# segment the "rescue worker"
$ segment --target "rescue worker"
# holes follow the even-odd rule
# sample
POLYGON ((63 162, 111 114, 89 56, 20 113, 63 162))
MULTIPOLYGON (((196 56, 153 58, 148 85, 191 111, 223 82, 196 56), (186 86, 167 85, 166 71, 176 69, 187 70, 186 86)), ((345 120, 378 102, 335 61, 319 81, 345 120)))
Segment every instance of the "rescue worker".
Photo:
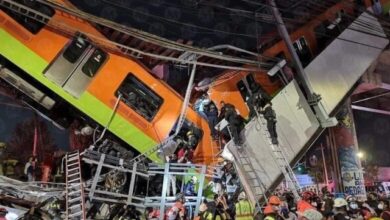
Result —
POLYGON ((198 139, 192 130, 191 130, 186 133, 187 140, 184 144, 193 149, 195 149, 198 143, 198 139))
POLYGON ((207 205, 211 213, 213 213, 213 219, 217 220, 221 220, 230 219, 230 217, 226 211, 227 211, 229 207, 228 206, 226 200, 226 198, 222 195, 215 194, 214 197, 213 201, 208 203, 208 205, 207 205))
POLYGON ((166 215, 166 219, 169 220, 184 220, 185 218, 185 213, 184 200, 185 202, 184 195, 180 193, 176 196, 176 201, 174 205, 167 211, 166 215))
POLYGON ((225 119, 229 124, 229 129, 234 142, 238 146, 242 144, 239 136, 240 128, 240 123, 235 107, 232 105, 227 103, 226 105, 225 103, 225 119))
POLYGON ((269 199, 268 203, 264 210, 264 215, 267 216, 263 219, 266 220, 275 220, 279 219, 280 204, 281 204, 280 198, 276 196, 271 196, 269 199))
POLYGON ((276 116, 275 112, 272 107, 272 103, 270 102, 268 102, 264 107, 262 111, 261 110, 261 114, 263 114, 267 122, 267 128, 271 137, 273 145, 274 144, 278 144, 278 137, 276 129, 276 125, 277 119, 276 121, 276 116))
POLYGON ((336 198, 334 201, 334 205, 335 211, 334 216, 334 220, 348 220, 351 218, 348 216, 347 209, 348 204, 347 201, 343 198, 336 198))
POLYGON ((61 218, 60 209, 61 211, 60 206, 60 204, 57 198, 55 198, 49 205, 48 210, 49 216, 50 214, 51 219, 56 220, 60 220, 61 218))
POLYGON ((245 192, 244 191, 240 193, 238 197, 238 201, 235 205, 235 219, 238 220, 252 220, 253 218, 253 210, 252 206, 248 200, 245 192))
POLYGON ((310 191, 306 191, 301 194, 302 199, 297 202, 297 210, 299 213, 303 213, 305 211, 309 209, 316 209, 311 205, 311 201, 314 196, 314 193, 310 191))
POLYGON ((197 217, 196 216, 195 220, 213 220, 213 214, 209 211, 206 203, 202 203, 199 208, 199 213, 197 217))
POLYGON ((194 105, 195 109, 196 112, 206 120, 207 120, 207 115, 205 113, 205 106, 209 104, 210 102, 210 100, 207 94, 203 94, 200 98, 196 100, 194 105))
POLYGON ((205 107, 205 113, 207 117, 208 124, 211 131, 211 135, 214 140, 216 140, 218 139, 217 132, 215 128, 215 127, 218 123, 218 110, 214 102, 213 101, 209 101, 211 102, 205 107))
POLYGON ((184 189, 185 196, 194 196, 198 193, 195 192, 195 187, 197 183, 197 178, 196 176, 192 176, 190 180, 185 184, 184 189))
POLYGON ((259 111, 264 108, 265 105, 269 102, 271 102, 271 98, 261 87, 258 83, 252 83, 250 86, 252 93, 252 95, 248 98, 247 103, 249 110, 250 110, 249 117, 251 119, 257 115, 255 111, 259 111))

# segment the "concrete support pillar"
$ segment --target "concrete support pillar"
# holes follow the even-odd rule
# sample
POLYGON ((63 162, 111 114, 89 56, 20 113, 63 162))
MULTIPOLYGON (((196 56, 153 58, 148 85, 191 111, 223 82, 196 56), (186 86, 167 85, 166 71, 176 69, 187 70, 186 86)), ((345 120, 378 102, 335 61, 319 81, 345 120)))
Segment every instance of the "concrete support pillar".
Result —
POLYGON ((341 109, 337 116, 339 123, 336 127, 331 128, 334 135, 334 142, 337 149, 337 153, 341 175, 342 189, 341 191, 350 195, 354 195, 362 198, 366 198, 366 194, 364 182, 363 173, 360 160, 357 155, 358 153, 358 144, 357 140, 356 133, 350 100, 348 100, 341 109))

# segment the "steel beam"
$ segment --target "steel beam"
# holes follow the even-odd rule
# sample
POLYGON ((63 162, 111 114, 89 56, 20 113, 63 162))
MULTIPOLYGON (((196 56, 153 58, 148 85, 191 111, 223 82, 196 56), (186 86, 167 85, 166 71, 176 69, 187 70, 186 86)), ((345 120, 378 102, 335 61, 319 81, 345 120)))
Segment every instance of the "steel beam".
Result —
POLYGON ((352 109, 356 110, 369 112, 381 114, 388 115, 390 115, 390 111, 383 110, 377 109, 366 107, 354 105, 350 106, 352 107, 352 109))

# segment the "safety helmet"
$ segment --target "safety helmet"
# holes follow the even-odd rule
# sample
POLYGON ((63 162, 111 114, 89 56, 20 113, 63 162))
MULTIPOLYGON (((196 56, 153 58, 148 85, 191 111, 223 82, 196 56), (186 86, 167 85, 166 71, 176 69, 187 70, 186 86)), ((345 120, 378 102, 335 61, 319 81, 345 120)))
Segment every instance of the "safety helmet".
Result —
POLYGON ((336 198, 334 201, 334 206, 335 208, 339 208, 345 206, 349 205, 348 204, 347 201, 343 198, 336 198))
POLYGON ((239 200, 243 200, 246 199, 246 195, 245 191, 243 191, 239 194, 238 198, 239 200))
POLYGON ((2 142, 0 142, 0 149, 3 148, 7 147, 6 146, 6 143, 2 142))
POLYGON ((197 183, 198 180, 196 176, 192 176, 191 179, 194 183, 197 183))
POLYGON ((323 218, 322 214, 318 211, 314 209, 309 209, 305 211, 304 211, 302 215, 304 217, 307 219, 312 220, 322 220, 323 218))
POLYGON ((189 136, 193 135, 193 132, 192 131, 188 131, 186 135, 189 136))
POLYGON ((264 210, 264 214, 266 215, 270 214, 275 213, 275 212, 271 205, 267 205, 264 210))
POLYGON ((277 196, 271 196, 269 199, 269 204, 274 205, 280 205, 281 202, 279 197, 277 196))
POLYGON ((94 131, 94 129, 87 125, 88 126, 83 127, 80 132, 81 132, 82 135, 87 136, 92 135, 94 131))

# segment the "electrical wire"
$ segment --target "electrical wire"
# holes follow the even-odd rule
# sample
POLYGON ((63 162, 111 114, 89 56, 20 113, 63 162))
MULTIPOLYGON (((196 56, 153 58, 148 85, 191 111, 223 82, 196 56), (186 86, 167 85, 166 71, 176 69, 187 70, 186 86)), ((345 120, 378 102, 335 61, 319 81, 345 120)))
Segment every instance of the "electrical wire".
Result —
MULTIPOLYGON (((171 49, 179 51, 187 51, 195 54, 214 58, 228 61, 238 63, 249 65, 257 65, 257 61, 234 57, 207 50, 176 42, 165 39, 145 32, 121 25, 111 21, 97 17, 81 11, 77 9, 71 9, 67 7, 52 0, 37 0, 37 1, 52 7, 70 14, 95 23, 115 30, 120 32, 142 40, 151 43, 171 49)), ((151 54, 145 54, 145 52, 141 52, 135 51, 141 54, 148 55, 150 56, 151 54)), ((264 63, 262 65, 266 66, 270 64, 264 63)), ((201 65, 199 62, 196 64, 201 65)), ((156 56, 158 55, 152 54, 152 55, 156 56)), ((171 57, 167 58, 171 60, 171 57)), ((10 0, 3 0, 8 1, 10 0)))
MULTIPOLYGON (((344 41, 353 43, 377 49, 383 49, 372 45, 366 44, 348 39, 343 38, 339 37, 335 37, 335 39, 343 40, 344 41)), ((260 5, 266 7, 272 7, 270 5, 258 2, 253 2, 249 0, 240 0, 246 2, 250 2, 256 5, 260 5)), ((333 38, 334 36, 318 32, 317 32, 313 30, 316 34, 327 37, 331 37, 333 38)), ((363 26, 359 23, 360 21, 359 19, 355 19, 356 23, 356 25, 358 25, 363 26)), ((310 20, 316 20, 322 22, 324 21, 317 18, 314 18, 310 20)), ((385 37, 380 35, 376 35, 376 36, 381 38, 385 38, 385 37)), ((302 15, 302 13, 292 12, 294 14, 298 14, 302 15)), ((275 25, 279 25, 276 21, 275 23, 274 21, 275 25)), ((360 30, 356 30, 355 28, 355 31, 358 31, 364 33, 360 30)), ((281 11, 286 11, 283 9, 281 9, 281 11)))
MULTIPOLYGON (((339 37, 336 38, 338 39, 353 43, 370 47, 378 49, 380 49, 380 48, 367 44, 363 44, 363 43, 339 37)), ((358 19, 355 20, 356 24, 363 26, 365 21, 361 21, 358 19)), ((335 36, 328 35, 323 33, 315 32, 319 35, 321 35, 327 37, 333 37, 335 36)), ((253 4, 256 4, 261 5, 267 7, 273 7, 266 4, 265 4, 257 2, 253 4)), ((119 7, 133 11, 135 11, 134 10, 127 7, 119 6, 117 7, 119 7)), ((268 23, 273 24, 277 24, 276 22, 266 21, 268 23)), ((241 1, 253 3, 252 1, 247 0, 243 0, 241 1)), ((362 30, 353 29, 353 30, 358 31, 364 33, 362 30)), ((371 35, 377 36, 383 38, 383 36, 372 34, 371 35)), ((102 0, 105 2, 111 4, 113 3, 106 1, 108 0, 102 0)), ((298 14, 302 15, 302 13, 299 13, 293 12, 293 14, 298 14)), ((315 18, 314 19, 314 20, 318 20, 322 22, 323 21, 315 18)), ((257 51, 259 49, 257 45, 256 47, 257 51)), ((282 11, 286 11, 285 9, 281 9, 282 11)), ((305 21, 303 21, 299 23, 305 23, 305 21)), ((256 37, 257 43, 258 41, 258 37, 256 37)), ((205 28, 203 27, 197 26, 200 28, 205 28)), ((256 33, 257 31, 257 25, 256 27, 256 33)), ((382 30, 376 30, 379 32, 382 30)), ((255 16, 255 20, 256 18, 258 16, 255 16)), ((287 18, 283 18, 284 20, 287 18)), ((261 21, 264 22, 264 20, 261 21)), ((365 32, 366 34, 368 33, 366 32, 365 32)))
MULTIPOLYGON (((93 34, 87 33, 83 33, 91 39, 86 41, 96 44, 110 50, 113 50, 119 53, 119 49, 115 48, 115 45, 123 50, 121 53, 130 54, 129 51, 131 51, 147 56, 162 60, 170 61, 179 62, 187 64, 196 64, 200 66, 205 66, 217 68, 237 70, 248 71, 259 71, 259 69, 254 67, 242 67, 223 65, 212 64, 196 61, 198 62, 193 61, 185 60, 177 58, 145 52, 141 50, 110 41, 104 37, 97 36, 93 34)), ((75 32, 79 32, 79 30, 75 28, 61 22, 54 20, 49 21, 51 18, 47 16, 34 10, 30 10, 30 9, 24 6, 17 3, 12 4, 17 4, 23 9, 32 11, 37 14, 41 17, 45 19, 46 25, 71 36, 73 36, 75 32), (60 23, 60 25, 57 24, 60 23)), ((252 61, 239 58, 236 58, 237 60, 246 65, 251 66, 257 65, 257 61, 252 61)), ((10 6, 9 9, 28 17, 39 22, 44 22, 36 18, 36 16, 31 16, 21 12, 10 6)), ((11 0, 3 0, 3 2, 11 2, 11 0)), ((263 64, 267 66, 271 66, 273 64, 263 64)), ((220 58, 220 53, 216 56, 220 58)), ((225 55, 221 57, 226 59, 225 55)))

